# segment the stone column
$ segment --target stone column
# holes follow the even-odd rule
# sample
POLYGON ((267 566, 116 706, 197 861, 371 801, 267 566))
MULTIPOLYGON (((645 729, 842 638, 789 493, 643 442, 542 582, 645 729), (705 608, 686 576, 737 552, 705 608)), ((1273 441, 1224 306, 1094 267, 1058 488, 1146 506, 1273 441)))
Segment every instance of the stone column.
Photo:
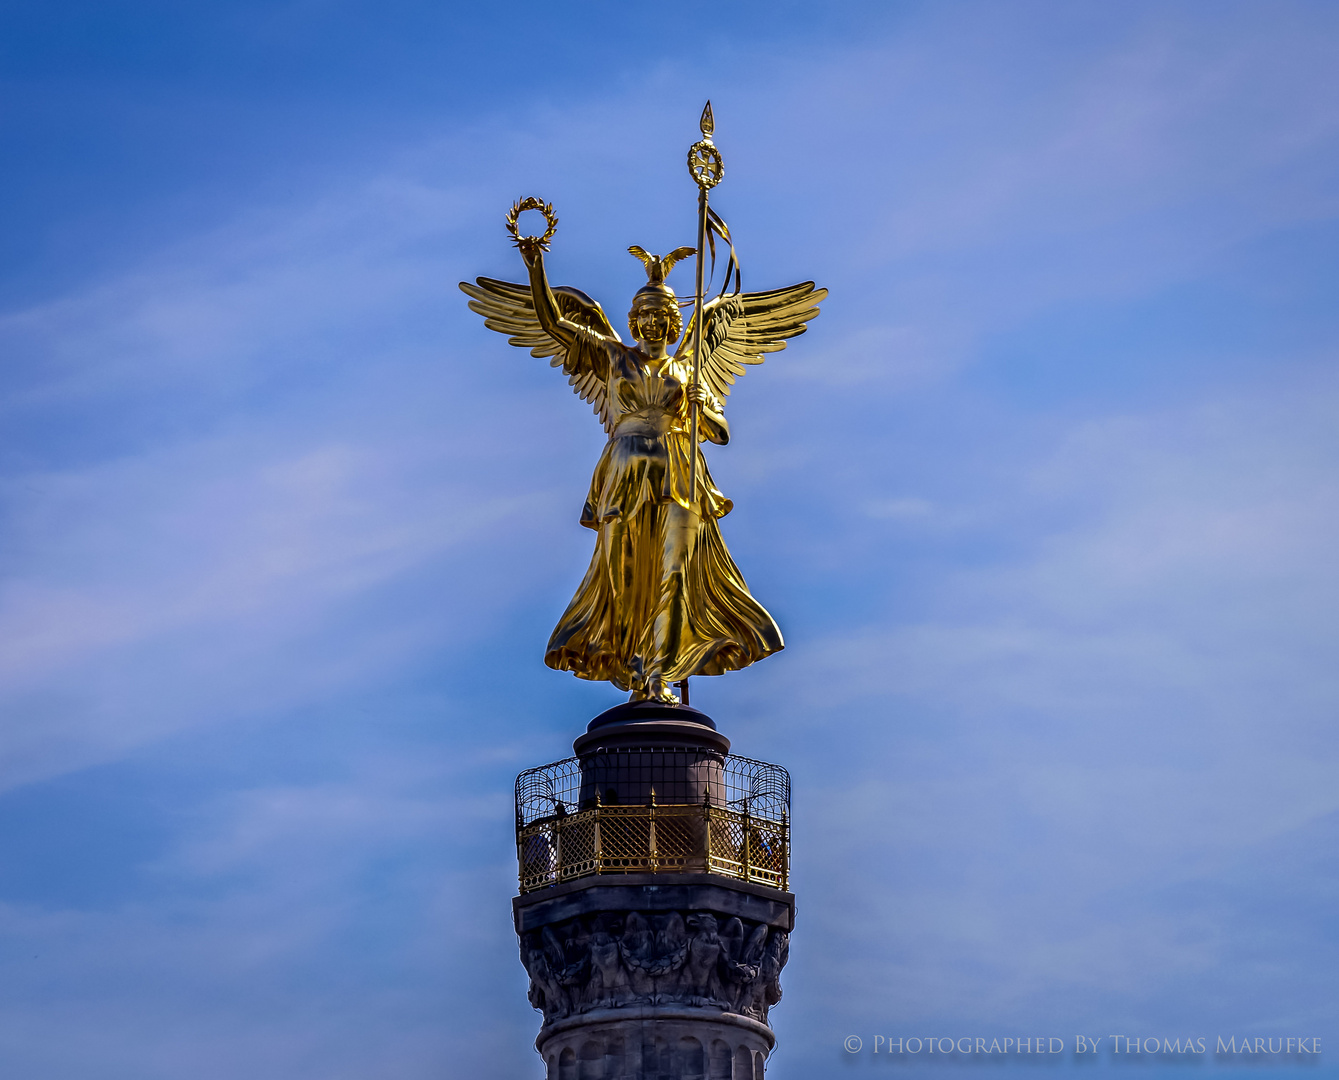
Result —
MULTIPOLYGON (((782 997, 779 982, 794 918, 793 894, 734 875, 710 872, 704 832, 701 861, 688 859, 678 871, 593 872, 526 891, 512 902, 522 961, 531 977, 529 1000, 544 1016, 536 1045, 545 1063, 547 1080, 762 1080, 765 1062, 775 1043, 767 1012, 782 997)), ((640 704, 621 706, 597 718, 574 745, 580 765, 578 813, 593 806, 728 806, 723 770, 730 745, 708 717, 691 708, 640 704)), ((655 846, 653 824, 647 842, 655 846)))

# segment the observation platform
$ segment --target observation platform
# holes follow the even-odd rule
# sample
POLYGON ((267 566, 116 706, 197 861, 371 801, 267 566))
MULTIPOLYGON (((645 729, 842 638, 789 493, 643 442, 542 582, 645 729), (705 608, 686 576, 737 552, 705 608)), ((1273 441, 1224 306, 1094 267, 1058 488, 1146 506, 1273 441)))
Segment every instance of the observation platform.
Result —
POLYGON ((787 891, 789 870, 790 777, 783 767, 728 753, 729 743, 706 715, 688 707, 638 703, 616 707, 596 718, 575 745, 576 756, 525 771, 516 780, 516 828, 520 894, 592 875, 673 873, 715 875, 787 891))
POLYGON ((790 777, 783 767, 731 754, 729 741, 706 714, 687 706, 640 702, 618 706, 596 717, 573 745, 575 756, 521 773, 516 782, 516 830, 520 894, 512 901, 521 957, 530 978, 529 999, 545 1018, 535 1042, 550 1080, 596 1077, 612 1080, 761 1080, 775 1042, 768 1011, 779 999, 796 907, 789 885, 790 777))

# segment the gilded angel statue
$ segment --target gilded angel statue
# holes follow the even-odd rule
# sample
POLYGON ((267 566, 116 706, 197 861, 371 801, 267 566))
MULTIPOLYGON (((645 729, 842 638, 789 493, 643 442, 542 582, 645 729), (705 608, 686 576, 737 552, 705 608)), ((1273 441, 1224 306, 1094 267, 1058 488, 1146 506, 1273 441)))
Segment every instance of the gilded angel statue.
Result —
POLYGON ((590 567, 547 644, 545 664, 585 679, 611 682, 638 700, 678 702, 671 685, 691 675, 717 675, 747 666, 784 647, 781 632, 770 614, 752 597, 722 538, 719 523, 733 503, 715 487, 699 445, 693 445, 693 411, 697 412, 698 439, 725 446, 731 435, 724 408, 735 378, 804 331, 827 293, 810 282, 770 291, 725 293, 701 305, 701 355, 695 382, 692 327, 672 353, 683 329, 679 302, 664 278, 678 262, 697 253, 683 246, 660 258, 634 246, 628 250, 644 263, 649 281, 634 295, 627 323, 634 342, 625 344, 598 303, 576 288, 549 285, 542 256, 546 238, 516 238, 530 277, 526 285, 481 277, 460 286, 488 328, 509 335, 509 342, 562 369, 578 396, 591 404, 608 434, 579 522, 597 533, 590 567))

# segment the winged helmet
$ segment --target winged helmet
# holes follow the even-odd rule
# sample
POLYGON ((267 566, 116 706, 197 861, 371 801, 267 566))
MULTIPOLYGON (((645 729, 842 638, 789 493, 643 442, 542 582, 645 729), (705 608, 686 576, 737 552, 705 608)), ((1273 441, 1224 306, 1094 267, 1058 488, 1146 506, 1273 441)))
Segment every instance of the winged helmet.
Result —
MULTIPOLYGON (((805 332, 808 322, 819 314, 818 306, 828 292, 809 281, 769 291, 724 293, 703 304, 702 356, 699 371, 702 382, 724 404, 736 380, 751 366, 762 364, 768 354, 785 349, 788 340, 805 332)), ((536 314, 531 286, 479 276, 473 283, 461 282, 459 287, 470 297, 469 308, 484 317, 486 327, 507 335, 511 345, 529 349, 533 356, 550 358, 551 366, 564 369, 577 396, 590 403, 608 433, 615 422, 609 410, 605 382, 594 370, 572 360, 563 344, 544 330, 536 314)), ((623 342, 599 303, 581 290, 568 286, 555 286, 551 290, 563 320, 617 343, 623 342)), ((635 245, 628 250, 646 266, 650 284, 664 288, 664 277, 679 260, 697 254, 693 248, 680 247, 664 257, 651 254, 635 245)), ((700 314, 695 311, 674 356, 691 368, 693 361, 694 324, 700 314)))

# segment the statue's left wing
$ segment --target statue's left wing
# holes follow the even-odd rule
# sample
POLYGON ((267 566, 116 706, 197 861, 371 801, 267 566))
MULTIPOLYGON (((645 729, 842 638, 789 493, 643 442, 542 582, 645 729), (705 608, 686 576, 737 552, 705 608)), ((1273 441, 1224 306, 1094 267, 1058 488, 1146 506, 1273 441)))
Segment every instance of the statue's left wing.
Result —
MULTIPOLYGON (((580 399, 590 402, 608 432, 612 424, 603 375, 589 366, 575 361, 563 344, 544 330, 535 311, 530 285, 479 277, 474 283, 460 282, 460 288, 471 298, 468 307, 484 317, 487 328, 506 334, 511 345, 529 349, 533 357, 549 357, 551 366, 562 368, 580 399)), ((599 304, 581 290, 566 286, 558 286, 551 289, 563 320, 617 342, 622 341, 599 304)))
MULTIPOLYGON (((724 294, 704 304, 703 343, 700 377, 709 390, 723 403, 728 396, 736 378, 746 372, 746 365, 762 364, 766 354, 783 350, 788 340, 805 332, 808 322, 819 315, 818 305, 828 294, 811 281, 765 292, 724 294)), ((677 351, 678 359, 692 366, 695 313, 677 351)))

